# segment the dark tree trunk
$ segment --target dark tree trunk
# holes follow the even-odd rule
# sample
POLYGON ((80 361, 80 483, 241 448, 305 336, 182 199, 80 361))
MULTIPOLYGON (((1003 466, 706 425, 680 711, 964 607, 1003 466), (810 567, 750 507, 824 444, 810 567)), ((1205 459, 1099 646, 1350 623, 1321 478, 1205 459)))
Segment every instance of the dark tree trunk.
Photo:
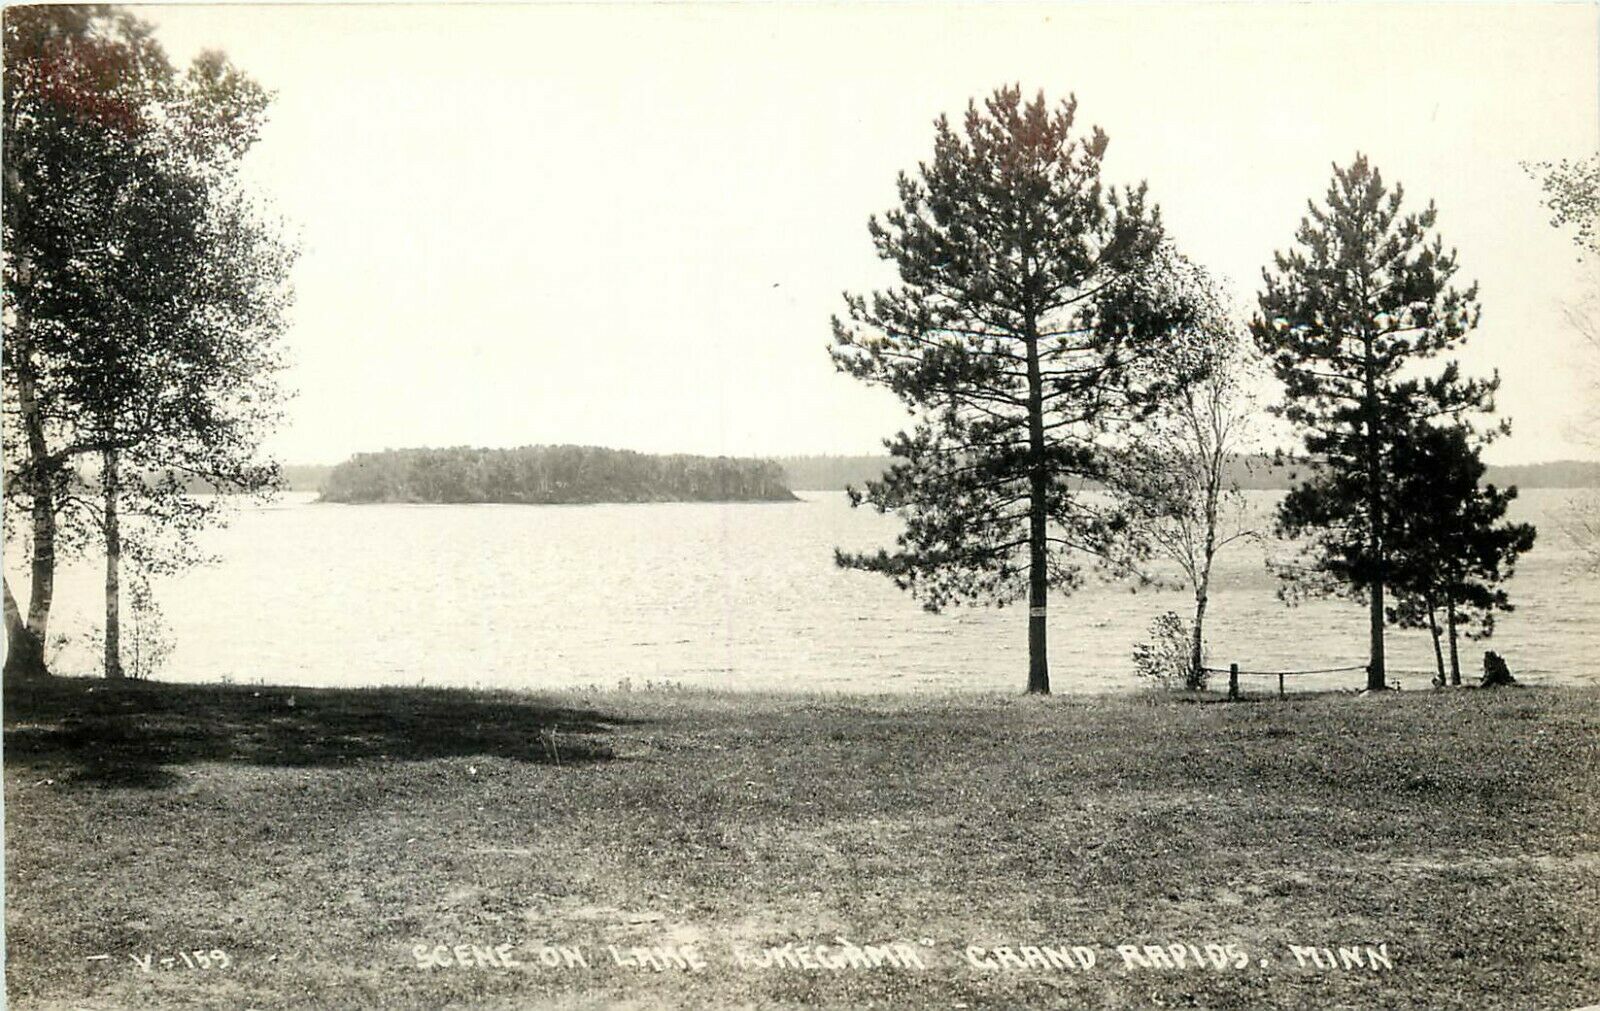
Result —
POLYGON ((1369 633, 1371 658, 1368 669, 1367 688, 1371 690, 1381 690, 1387 687, 1384 633, 1384 588, 1381 581, 1375 581, 1372 585, 1370 596, 1371 602, 1369 617, 1370 629, 1369 633))
POLYGON ((1459 662, 1457 635, 1457 624, 1454 598, 1447 600, 1447 625, 1450 650, 1451 686, 1461 686, 1461 676, 1459 662))
POLYGON ((1441 631, 1438 625, 1435 605, 1431 601, 1427 602, 1429 627, 1436 663, 1438 684, 1442 686, 1446 684, 1446 673, 1443 656, 1441 650, 1441 631))
POLYGON ((7 579, 4 583, 4 616, 7 644, 7 654, 3 671, 3 679, 9 683, 29 680, 47 676, 48 671, 45 663, 43 641, 34 635, 23 619, 7 579))
POLYGON ((1042 378, 1038 354, 1038 341, 1030 320, 1026 336, 1028 396, 1030 504, 1029 633, 1029 662, 1028 693, 1033 694, 1049 694, 1050 686, 1047 655, 1048 531, 1047 493, 1048 487, 1044 439, 1042 378))
POLYGON ((1370 657, 1367 680, 1367 690, 1382 690, 1386 688, 1384 586, 1385 577, 1380 447, 1378 428, 1379 420, 1372 340, 1369 335, 1365 344, 1365 395, 1363 410, 1365 417, 1368 482, 1368 540, 1369 562, 1372 567, 1368 584, 1370 657))
POLYGON ((120 660, 120 596, 119 573, 121 550, 118 510, 119 482, 117 451, 108 450, 103 453, 102 480, 105 542, 106 546, 104 666, 105 678, 118 680, 125 675, 120 660))

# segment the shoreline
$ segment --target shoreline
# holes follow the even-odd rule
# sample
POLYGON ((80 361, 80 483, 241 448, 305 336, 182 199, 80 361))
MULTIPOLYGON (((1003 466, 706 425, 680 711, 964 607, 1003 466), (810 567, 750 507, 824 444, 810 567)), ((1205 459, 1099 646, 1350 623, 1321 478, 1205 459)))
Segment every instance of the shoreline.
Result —
MULTIPOLYGON (((1228 699, 1226 675, 1213 675, 1213 685, 1203 690, 1167 689, 1135 683, 1131 673, 1126 688, 1058 689, 1042 696, 995 686, 952 687, 934 686, 870 690, 817 687, 730 687, 689 683, 669 678, 622 678, 613 684, 505 685, 406 682, 342 685, 257 680, 241 681, 228 676, 215 680, 126 679, 114 682, 95 674, 53 674, 49 681, 7 685, 3 692, 26 691, 39 686, 74 686, 86 690, 175 691, 217 689, 225 691, 331 693, 453 693, 485 697, 504 696, 523 701, 538 701, 542 698, 652 699, 695 699, 724 701, 906 703, 953 701, 1038 704, 1085 702, 1195 705, 1319 699, 1365 700, 1370 694, 1353 681, 1348 687, 1292 689, 1280 697, 1273 682, 1263 676, 1242 680, 1240 698, 1228 699)), ((1382 698, 1442 697, 1481 691, 1528 691, 1600 695, 1600 683, 1546 682, 1551 672, 1536 672, 1510 686, 1481 686, 1475 673, 1458 686, 1393 688, 1382 698)), ((1432 677, 1431 671, 1396 671, 1409 678, 1432 677)))

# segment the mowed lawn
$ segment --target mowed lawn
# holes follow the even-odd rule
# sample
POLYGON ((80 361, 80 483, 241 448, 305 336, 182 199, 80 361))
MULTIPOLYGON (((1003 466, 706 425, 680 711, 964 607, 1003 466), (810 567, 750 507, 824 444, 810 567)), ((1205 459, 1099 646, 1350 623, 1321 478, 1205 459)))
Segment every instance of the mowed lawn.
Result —
POLYGON ((522 694, 434 690, 322 690, 65 682, 5 696, 6 974, 11 1007, 1109 1007, 1571 1008, 1600 1001, 1600 691, 1531 689, 1199 702, 1171 697, 835 697, 656 692, 522 694), (1063 959, 1074 946, 1094 953, 1092 968, 1063 959))

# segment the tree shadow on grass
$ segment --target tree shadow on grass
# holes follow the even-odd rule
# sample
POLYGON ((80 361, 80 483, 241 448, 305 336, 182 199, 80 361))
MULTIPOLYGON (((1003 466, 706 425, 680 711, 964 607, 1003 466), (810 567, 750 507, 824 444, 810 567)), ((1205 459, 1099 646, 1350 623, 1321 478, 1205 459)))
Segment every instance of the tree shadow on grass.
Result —
POLYGON ((334 766, 363 760, 409 761, 458 756, 491 756, 532 763, 579 766, 615 757, 605 738, 615 726, 636 722, 597 711, 564 706, 517 693, 414 688, 324 689, 53 679, 45 682, 4 688, 4 761, 28 774, 96 786, 160 788, 178 781, 172 767, 199 762, 229 762, 267 766, 334 766))

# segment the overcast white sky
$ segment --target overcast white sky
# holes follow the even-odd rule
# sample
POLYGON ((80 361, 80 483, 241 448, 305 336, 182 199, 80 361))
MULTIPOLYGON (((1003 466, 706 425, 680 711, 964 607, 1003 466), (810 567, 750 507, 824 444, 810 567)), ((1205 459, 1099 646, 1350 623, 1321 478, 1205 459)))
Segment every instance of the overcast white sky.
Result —
POLYGON ((638 6, 143 7, 175 60, 216 47, 277 93, 271 124, 251 158, 251 173, 297 228, 302 243, 287 384, 298 392, 272 449, 288 462, 334 462, 354 451, 398 446, 577 442, 657 451, 751 454, 872 452, 906 418, 890 397, 834 372, 825 350, 841 290, 866 290, 889 279, 871 251, 864 222, 893 203, 895 174, 931 154, 932 119, 1008 82, 1080 99, 1080 122, 1106 128, 1111 181, 1147 180, 1180 247, 1253 299, 1262 266, 1289 244, 1307 199, 1325 191, 1332 165, 1363 151, 1417 202, 1437 201, 1440 231, 1481 286, 1485 320, 1462 359, 1471 370, 1502 372, 1501 407, 1516 431, 1487 454, 1498 463, 1597 455, 1568 438, 1583 405, 1582 342, 1561 315, 1600 267, 1579 264, 1568 236, 1553 229, 1518 161, 1580 155, 1600 147, 1600 6, 887 6, 689 5, 638 6))

